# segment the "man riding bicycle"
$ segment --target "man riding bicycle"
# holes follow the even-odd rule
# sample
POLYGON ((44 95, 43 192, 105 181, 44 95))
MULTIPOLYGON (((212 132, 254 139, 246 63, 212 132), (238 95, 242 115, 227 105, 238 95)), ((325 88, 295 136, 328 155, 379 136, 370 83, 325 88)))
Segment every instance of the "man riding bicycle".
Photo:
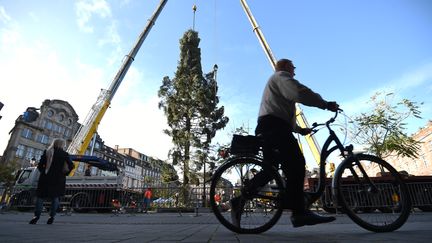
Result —
MULTIPOLYGON (((300 227, 306 225, 312 225, 334 221, 336 217, 328 217, 319 215, 310 211, 305 204, 305 198, 303 189, 305 173, 305 159, 300 148, 297 140, 292 133, 294 132, 306 135, 311 132, 311 128, 300 128, 296 123, 296 103, 300 103, 307 106, 311 106, 336 112, 339 106, 336 102, 327 102, 321 96, 302 84, 294 78, 295 74, 295 68, 291 60, 286 59, 282 59, 277 62, 275 73, 270 77, 264 90, 259 111, 258 122, 255 132, 256 136, 263 138, 264 142, 263 152, 264 154, 264 161, 271 163, 276 166, 280 163, 286 178, 287 195, 289 199, 286 203, 286 207, 292 210, 291 220, 294 227, 300 227)), ((231 200, 231 215, 233 224, 239 226, 243 209, 246 201, 243 197, 236 197, 231 200)), ((248 186, 247 190, 256 190, 260 187, 266 184, 269 180, 265 173, 261 173, 253 178, 248 186)))

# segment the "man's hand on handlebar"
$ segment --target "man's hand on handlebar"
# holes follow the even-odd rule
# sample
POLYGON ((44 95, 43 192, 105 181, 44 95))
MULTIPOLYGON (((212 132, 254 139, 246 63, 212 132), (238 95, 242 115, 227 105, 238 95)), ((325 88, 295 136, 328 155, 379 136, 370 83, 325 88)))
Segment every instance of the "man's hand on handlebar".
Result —
POLYGON ((310 128, 300 128, 298 132, 300 134, 304 136, 305 135, 306 135, 310 134, 313 130, 310 128))
POLYGON ((339 110, 339 106, 336 102, 332 101, 331 102, 327 102, 327 106, 326 109, 331 111, 333 112, 337 112, 339 110))

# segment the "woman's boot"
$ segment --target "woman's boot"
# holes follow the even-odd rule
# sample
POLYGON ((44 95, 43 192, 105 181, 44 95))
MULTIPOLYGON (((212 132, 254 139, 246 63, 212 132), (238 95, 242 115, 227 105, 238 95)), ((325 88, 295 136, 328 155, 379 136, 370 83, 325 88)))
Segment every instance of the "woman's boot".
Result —
POLYGON ((47 220, 47 224, 52 224, 54 221, 54 217, 49 217, 48 222, 47 220))
POLYGON ((35 216, 30 220, 29 224, 36 224, 40 217, 39 216, 35 216))

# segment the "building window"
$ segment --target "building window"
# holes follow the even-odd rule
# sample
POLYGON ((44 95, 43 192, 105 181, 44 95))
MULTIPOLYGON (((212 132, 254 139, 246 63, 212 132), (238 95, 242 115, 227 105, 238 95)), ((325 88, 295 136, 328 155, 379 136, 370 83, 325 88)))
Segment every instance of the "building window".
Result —
POLYGON ((54 123, 52 123, 52 129, 54 132, 58 132, 58 125, 54 123))
POLYGON ((20 145, 17 146, 16 157, 23 158, 24 156, 24 154, 25 146, 20 144, 20 145))
POLYGON ((59 132, 60 134, 64 134, 66 129, 64 126, 59 126, 59 132))
POLYGON ((69 138, 71 134, 71 130, 69 129, 65 129, 64 134, 65 137, 69 138))
POLYGON ((67 125, 70 126, 72 125, 72 119, 68 119, 67 121, 67 125))
POLYGON ((49 116, 47 117, 52 117, 54 114, 53 110, 48 110, 47 115, 49 116))
POLYGON ((428 163, 424 155, 421 155, 421 158, 426 168, 428 167, 428 163))
POLYGON ((64 114, 60 114, 58 118, 59 121, 62 122, 64 121, 65 117, 65 115, 64 114))
POLYGON ((38 142, 44 144, 48 144, 49 142, 49 137, 47 135, 43 134, 38 134, 36 140, 38 142))
POLYGON ((35 153, 33 154, 36 156, 34 156, 37 161, 39 161, 43 153, 43 151, 38 149, 35 149, 35 153))
POLYGON ((25 157, 27 160, 30 160, 34 158, 35 156, 35 149, 31 147, 27 147, 27 149, 25 157))
POLYGON ((53 126, 53 123, 50 121, 46 121, 45 126, 43 126, 49 130, 51 130, 53 126))
POLYGON ((30 129, 26 128, 22 130, 21 135, 21 136, 25 138, 30 139, 32 138, 32 131, 30 129))

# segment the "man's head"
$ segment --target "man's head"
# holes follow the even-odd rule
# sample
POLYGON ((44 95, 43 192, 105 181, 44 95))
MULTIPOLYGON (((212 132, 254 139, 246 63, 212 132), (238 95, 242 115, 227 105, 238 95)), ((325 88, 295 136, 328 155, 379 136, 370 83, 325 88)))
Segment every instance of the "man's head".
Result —
POLYGON ((287 59, 281 59, 277 61, 276 66, 276 71, 284 71, 289 72, 294 78, 295 74, 295 67, 292 62, 291 60, 287 59))

